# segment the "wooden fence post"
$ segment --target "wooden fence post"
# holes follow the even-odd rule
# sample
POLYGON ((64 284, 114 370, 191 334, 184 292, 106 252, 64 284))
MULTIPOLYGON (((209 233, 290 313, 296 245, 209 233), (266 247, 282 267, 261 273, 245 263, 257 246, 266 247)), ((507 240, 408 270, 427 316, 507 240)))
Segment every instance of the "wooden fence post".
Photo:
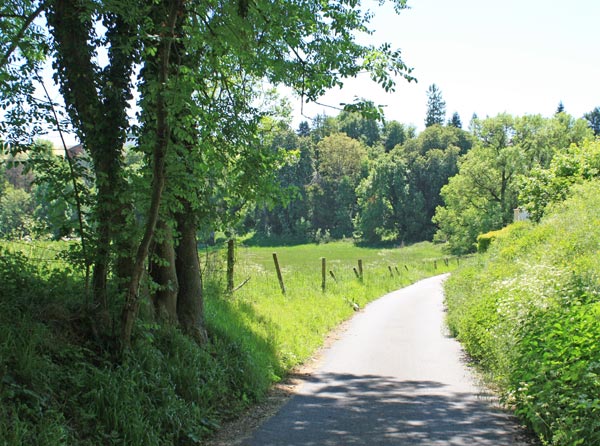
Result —
POLYGON ((234 239, 232 238, 228 240, 227 247, 227 292, 232 294, 234 287, 234 267, 235 257, 234 252, 235 248, 234 239))
POLYGON ((358 269, 359 277, 360 281, 363 281, 363 266, 362 259, 359 259, 358 262, 358 269))
POLYGON ((335 275, 333 271, 331 270, 330 269, 329 273, 333 279, 335 283, 336 282, 337 284, 337 280, 335 275))
POLYGON ((392 267, 388 265, 388 269, 390 273, 390 274, 392 278, 394 276, 393 272, 392 267))
POLYGON ((286 292, 283 280, 279 263, 277 255, 277 253, 273 253, 273 257, 276 270, 278 279, 282 293, 282 294, 286 295, 286 292))
POLYGON ((323 257, 321 259, 321 268, 322 278, 321 287, 323 292, 325 292, 326 288, 326 259, 327 258, 323 257))

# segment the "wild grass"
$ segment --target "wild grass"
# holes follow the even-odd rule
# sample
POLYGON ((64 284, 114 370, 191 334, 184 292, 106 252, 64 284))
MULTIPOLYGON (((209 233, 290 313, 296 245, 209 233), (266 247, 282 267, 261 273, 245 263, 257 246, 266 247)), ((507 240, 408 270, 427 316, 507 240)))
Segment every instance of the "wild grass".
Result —
POLYGON ((205 308, 210 342, 201 348, 173 327, 159 325, 150 319, 141 318, 136 328, 132 352, 122 361, 117 361, 94 337, 84 311, 84 276, 78 266, 64 259, 64 252, 73 250, 72 243, 2 242, 0 246, 0 279, 2 295, 0 302, 0 445, 198 445, 224 420, 261 398, 272 383, 282 378, 286 372, 312 355, 330 330, 353 313, 350 301, 363 307, 369 301, 420 278, 447 271, 455 266, 456 260, 445 263, 439 246, 421 244, 402 249, 380 250, 354 247, 348 243, 277 248, 287 292, 282 294, 273 268, 272 248, 240 248, 237 254, 236 285, 250 276, 250 282, 231 295, 224 293, 224 251, 218 250, 204 258, 205 308), (334 271, 337 283, 328 275, 326 292, 321 289, 321 257, 327 257, 328 270, 334 271), (364 277, 360 282, 351 269, 363 259, 364 277))
POLYGON ((597 341, 600 337, 600 194, 600 182, 594 181, 577 188, 573 196, 550 211, 539 225, 520 224, 510 227, 503 236, 492 242, 489 252, 476 258, 468 265, 458 270, 446 283, 449 326, 500 389, 506 402, 538 433, 544 444, 556 446, 591 445, 600 444, 600 351, 597 341))

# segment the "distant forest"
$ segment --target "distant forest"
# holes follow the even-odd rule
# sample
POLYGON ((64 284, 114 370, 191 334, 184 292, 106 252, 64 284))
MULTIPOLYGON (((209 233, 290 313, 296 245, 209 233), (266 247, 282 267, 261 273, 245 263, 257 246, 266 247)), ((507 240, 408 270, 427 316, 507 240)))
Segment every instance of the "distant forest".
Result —
MULTIPOLYGON (((578 120, 567 114, 561 104, 554 115, 548 118, 536 115, 517 117, 506 114, 480 119, 474 115, 465 130, 457 113, 444 122, 445 106, 438 89, 434 85, 430 89, 426 128, 418 134, 413 126, 345 110, 334 117, 322 115, 293 129, 286 118, 263 118, 256 143, 261 146, 259 153, 268 153, 278 161, 253 198, 234 202, 213 197, 214 212, 234 215, 220 228, 201 224, 202 239, 210 239, 216 228, 229 236, 251 234, 255 243, 281 244, 319 242, 345 238, 365 244, 405 244, 427 240, 446 242, 449 252, 459 254, 473 251, 478 234, 501 228, 512 221, 514 209, 521 206, 538 219, 540 172, 548 168, 556 154, 573 158, 575 149, 592 140, 597 132, 598 108, 578 120)), ((2 172, 0 230, 5 238, 46 234, 56 238, 73 235, 77 225, 77 215, 67 163, 62 156, 54 156, 49 143, 41 143, 27 157, 8 159, 2 172)), ((126 151, 125 166, 130 173, 141 169, 142 157, 130 146, 126 151)), ((84 154, 73 152, 73 157, 79 157, 78 168, 85 170, 84 154)))
POLYGON ((368 245, 388 242, 399 244, 428 240, 448 242, 448 249, 456 254, 474 251, 477 234, 501 228, 512 221, 515 207, 521 206, 534 212, 536 177, 548 167, 556 154, 572 156, 574 148, 594 139, 592 113, 586 115, 589 119, 576 119, 561 110, 548 119, 536 114, 517 117, 505 114, 483 119, 473 116, 465 131, 456 112, 447 123, 440 117, 431 120, 432 106, 430 102, 425 130, 417 135, 415 128, 395 121, 379 122, 356 113, 341 112, 337 117, 320 116, 311 123, 303 122, 296 131, 282 123, 273 126, 265 142, 274 150, 283 148, 294 156, 293 162, 282 167, 277 173, 277 180, 282 189, 290 191, 289 200, 277 204, 257 203, 244 217, 240 232, 255 231, 257 236, 282 241, 308 242, 351 237, 368 245))

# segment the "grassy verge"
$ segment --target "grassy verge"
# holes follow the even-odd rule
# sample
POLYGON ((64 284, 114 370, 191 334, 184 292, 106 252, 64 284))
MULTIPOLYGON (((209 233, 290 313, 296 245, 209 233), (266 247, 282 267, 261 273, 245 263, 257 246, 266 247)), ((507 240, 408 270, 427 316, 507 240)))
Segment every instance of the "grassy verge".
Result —
POLYGON ((0 282, 3 288, 0 303, 0 445, 98 445, 199 445, 220 423, 262 397, 270 385, 307 358, 321 345, 328 331, 353 314, 349 301, 364 306, 369 300, 421 278, 447 271, 456 265, 456 261, 445 263, 439 247, 427 244, 392 250, 358 249, 347 243, 277 248, 287 292, 282 295, 272 264, 272 248, 241 248, 238 252, 237 283, 250 276, 250 281, 231 296, 222 293, 224 252, 215 252, 205 259, 206 315, 212 342, 200 349, 175 328, 161 326, 141 317, 136 329, 133 350, 125 362, 117 362, 101 349, 89 328, 83 308, 84 278, 81 272, 64 261, 59 251, 68 250, 67 243, 24 245, 20 243, 3 243, 0 255, 0 282), (325 293, 321 288, 321 257, 327 257, 328 269, 335 272, 337 283, 329 276, 325 293), (364 276, 362 282, 355 277, 352 269, 359 259, 363 260, 364 276))
POLYGON ((566 446, 600 444, 600 324, 600 209, 599 182, 592 182, 578 189, 573 197, 554 209, 539 225, 515 224, 493 243, 488 253, 478 257, 454 274, 446 284, 447 303, 449 308, 448 321, 452 330, 500 388, 506 401, 538 434, 545 444, 566 446))

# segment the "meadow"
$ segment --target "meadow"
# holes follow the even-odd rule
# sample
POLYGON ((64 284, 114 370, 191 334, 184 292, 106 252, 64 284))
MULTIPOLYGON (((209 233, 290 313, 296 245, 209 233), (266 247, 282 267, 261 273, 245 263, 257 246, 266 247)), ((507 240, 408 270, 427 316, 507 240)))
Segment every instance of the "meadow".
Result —
MULTIPOLYGON (((206 304, 207 320, 230 337, 244 341, 247 332, 264 340, 259 345, 268 346, 268 351, 254 351, 254 358, 264 358, 267 369, 274 371, 271 379, 277 379, 292 368, 306 360, 322 343, 327 333, 353 314, 354 304, 361 308, 374 299, 425 277, 450 271, 456 267, 458 260, 445 257, 441 251, 441 247, 426 242, 403 248, 387 249, 361 248, 347 242, 332 242, 328 244, 270 248, 242 247, 237 251, 236 283, 249 279, 248 283, 230 296, 218 294, 208 294, 206 304), (273 252, 277 253, 286 293, 281 291, 274 264, 273 252), (322 258, 326 259, 326 289, 322 290, 322 258), (355 275, 361 259, 363 272, 362 280, 355 275)), ((223 290, 222 283, 212 289, 223 290)), ((247 342, 255 350, 256 342, 247 342)))

